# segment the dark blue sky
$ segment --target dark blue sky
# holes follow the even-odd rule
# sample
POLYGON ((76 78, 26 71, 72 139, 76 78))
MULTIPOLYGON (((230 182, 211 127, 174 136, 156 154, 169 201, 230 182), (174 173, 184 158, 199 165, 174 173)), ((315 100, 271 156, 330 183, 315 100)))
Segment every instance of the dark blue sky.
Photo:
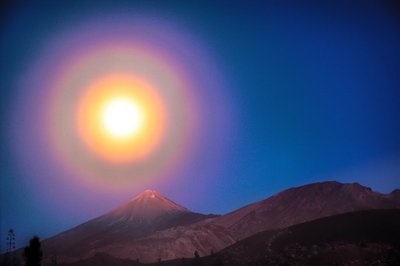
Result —
MULTIPOLYGON (((30 4, 22 2, 10 5, 3 11, 1 29, 1 117, 3 130, 1 137, 1 240, 10 226, 15 228, 20 246, 32 235, 37 234, 46 237, 76 225, 106 211, 127 199, 130 195, 122 195, 117 199, 102 198, 103 206, 83 213, 90 208, 90 200, 82 203, 81 211, 74 212, 74 206, 61 212, 54 211, 58 207, 38 200, 26 179, 36 180, 34 174, 19 172, 19 163, 10 144, 11 139, 8 128, 11 123, 10 118, 20 92, 15 89, 20 74, 27 70, 33 57, 51 35, 70 23, 121 11, 151 14, 180 25, 201 41, 214 58, 227 80, 227 91, 234 107, 234 125, 226 137, 228 144, 227 155, 218 171, 209 174, 213 177, 202 177, 197 165, 185 170, 185 178, 178 178, 179 182, 153 187, 191 210, 206 213, 224 213, 251 202, 265 198, 283 189, 307 183, 329 180, 360 183, 386 193, 400 186, 400 5, 394 1, 308 1, 266 1, 262 4, 250 4, 245 2, 197 3, 172 2, 92 1, 30 4), (193 200, 191 193, 197 190, 202 192, 193 200)), ((214 148, 206 146, 200 158, 207 158, 214 148)), ((78 194, 73 197, 86 199, 78 194)))

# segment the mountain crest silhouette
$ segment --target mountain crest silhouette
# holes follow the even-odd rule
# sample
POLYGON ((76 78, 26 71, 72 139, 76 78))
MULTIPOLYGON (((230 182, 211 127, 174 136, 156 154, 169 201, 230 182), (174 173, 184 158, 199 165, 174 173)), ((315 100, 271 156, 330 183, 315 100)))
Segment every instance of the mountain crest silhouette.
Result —
POLYGON ((173 216, 185 212, 189 212, 189 210, 181 206, 164 196, 160 193, 154 190, 148 189, 139 194, 132 199, 127 203, 113 210, 105 215, 109 218, 112 218, 121 221, 135 221, 151 223, 155 220, 161 217, 166 216, 173 216))
POLYGON ((210 250, 217 251, 254 234, 267 230, 274 230, 338 214, 362 210, 381 209, 400 209, 399 189, 389 194, 383 194, 356 183, 345 184, 334 181, 309 184, 287 189, 263 200, 245 206, 221 216, 207 215, 192 212, 176 203, 154 190, 146 190, 119 207, 103 215, 44 241, 43 248, 47 255, 57 254, 61 261, 76 261, 91 257, 98 251, 120 259, 127 258, 134 260, 138 257, 141 262, 154 262, 161 258, 163 260, 193 256, 194 251, 198 251, 200 257, 209 254, 210 250))

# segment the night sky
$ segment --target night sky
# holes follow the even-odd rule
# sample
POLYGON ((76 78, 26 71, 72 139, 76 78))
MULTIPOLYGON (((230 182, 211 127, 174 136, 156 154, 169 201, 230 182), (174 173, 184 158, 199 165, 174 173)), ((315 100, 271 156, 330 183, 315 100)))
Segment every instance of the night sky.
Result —
POLYGON ((5 234, 9 228, 15 228, 18 246, 24 245, 35 234, 45 238, 98 216, 125 202, 146 188, 154 189, 193 211, 222 214, 252 202, 263 199, 286 188, 319 181, 359 182, 385 194, 400 186, 400 5, 394 1, 308 1, 266 1, 262 4, 203 1, 192 3, 164 1, 78 1, 28 3, 17 1, 4 6, 2 13, 0 42, 1 64, 1 187, 1 251, 4 251, 5 234), (165 122, 165 127, 153 130, 161 133, 155 149, 143 145, 146 156, 126 162, 108 161, 109 150, 91 152, 76 135, 74 109, 90 81, 111 73, 136 73, 153 84, 148 91, 156 91, 164 109, 154 115, 157 126, 165 122))

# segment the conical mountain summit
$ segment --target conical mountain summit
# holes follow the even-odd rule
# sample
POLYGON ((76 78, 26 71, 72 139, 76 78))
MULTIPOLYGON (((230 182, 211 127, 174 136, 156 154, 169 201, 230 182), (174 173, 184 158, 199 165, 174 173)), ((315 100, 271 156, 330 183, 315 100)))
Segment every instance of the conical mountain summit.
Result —
POLYGON ((141 193, 123 205, 95 219, 89 221, 63 233, 43 241, 43 248, 49 256, 57 254, 60 261, 67 262, 77 261, 91 257, 100 252, 117 258, 134 260, 138 259, 142 262, 154 262, 159 259, 168 260, 193 256, 194 251, 198 251, 201 257, 209 254, 210 250, 219 251, 245 238, 266 230, 275 230, 321 218, 339 214, 363 210, 380 209, 400 209, 400 190, 395 190, 389 194, 383 194, 356 183, 345 184, 333 181, 310 184, 285 190, 263 200, 248 205, 221 216, 194 213, 170 200, 155 190, 147 190, 141 193))
POLYGON ((108 213, 103 218, 127 222, 152 223, 156 220, 161 217, 169 216, 173 216, 187 212, 191 212, 189 210, 181 206, 164 196, 160 193, 154 190, 148 190, 150 189, 144 191, 132 199, 127 203, 108 213))
POLYGON ((111 244, 119 243, 124 246, 135 241, 135 240, 153 233, 160 230, 164 230, 172 227, 188 225, 210 217, 209 216, 192 212, 169 199, 158 192, 153 190, 146 190, 126 203, 103 215, 62 233, 53 237, 43 241, 43 246, 48 254, 62 254, 62 260, 67 261, 72 261, 80 259, 86 256, 90 256, 99 251, 108 251, 107 247, 111 244))

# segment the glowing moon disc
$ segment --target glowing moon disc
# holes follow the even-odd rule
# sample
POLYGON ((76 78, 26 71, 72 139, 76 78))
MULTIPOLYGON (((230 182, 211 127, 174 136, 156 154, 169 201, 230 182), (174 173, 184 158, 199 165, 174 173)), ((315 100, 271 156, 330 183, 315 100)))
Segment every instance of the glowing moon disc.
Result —
POLYGON ((157 92, 157 88, 147 81, 131 74, 121 74, 117 73, 100 77, 91 83, 80 97, 80 101, 77 106, 77 110, 76 117, 78 133, 81 140, 87 149, 101 158, 114 163, 127 163, 144 159, 154 152, 159 146, 165 134, 166 128, 166 111, 163 101, 157 92))
POLYGON ((106 130, 116 137, 127 137, 135 134, 142 125, 143 121, 143 117, 140 110, 137 105, 133 102, 127 99, 122 98, 120 99, 113 100, 105 106, 103 113, 103 122, 106 130))

